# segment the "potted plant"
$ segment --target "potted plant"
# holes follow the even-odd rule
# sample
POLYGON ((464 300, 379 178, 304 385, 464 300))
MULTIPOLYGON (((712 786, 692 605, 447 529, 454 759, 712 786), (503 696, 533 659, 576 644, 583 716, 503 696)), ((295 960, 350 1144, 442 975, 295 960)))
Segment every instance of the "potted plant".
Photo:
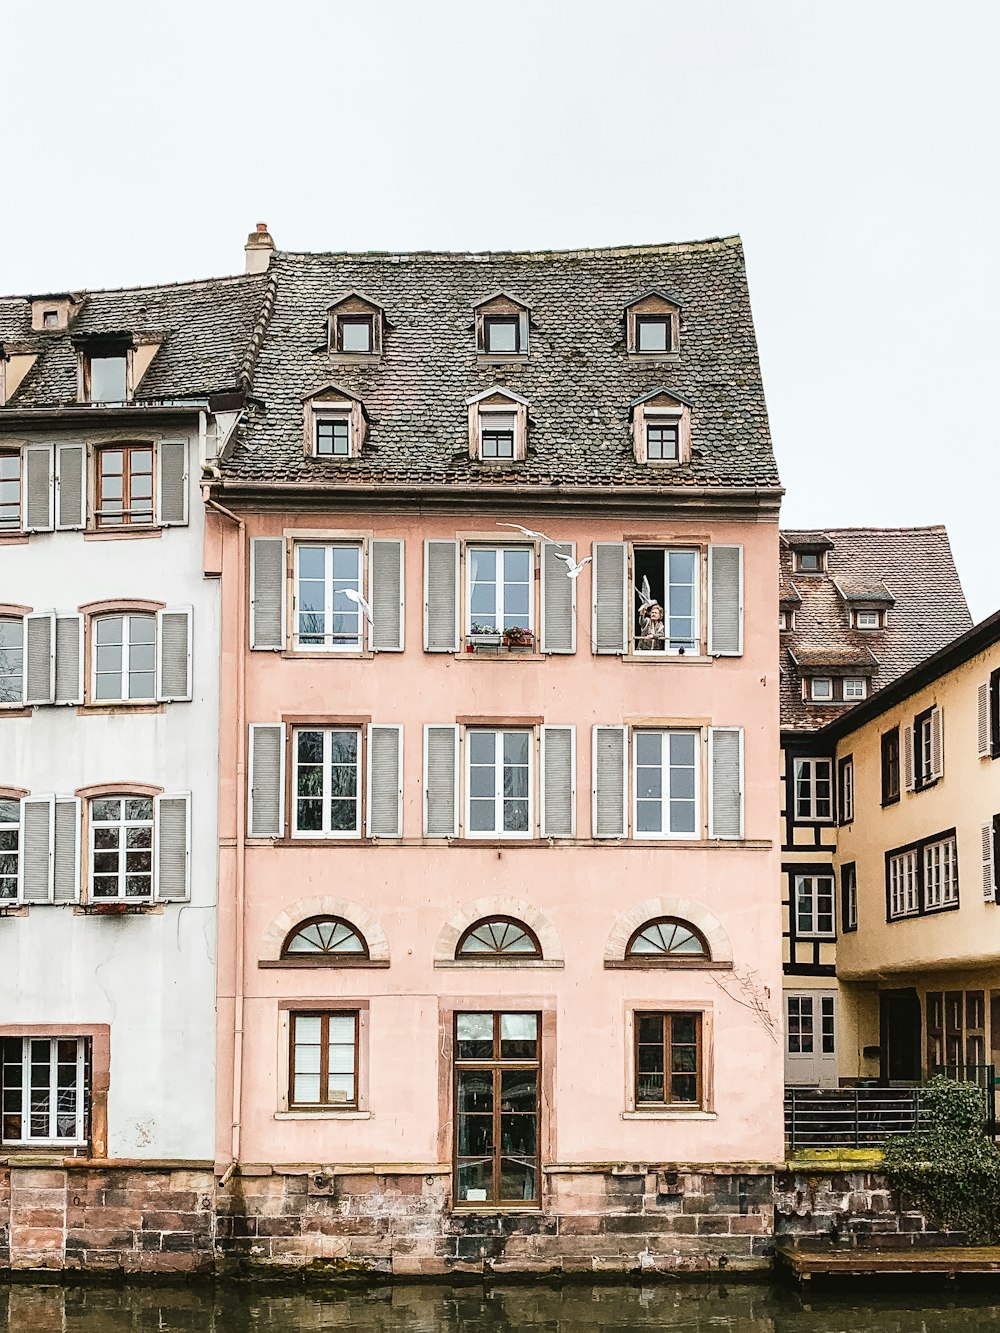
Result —
POLYGON ((128 914, 130 910, 130 904, 123 901, 97 901, 91 903, 89 908, 90 914, 106 916, 120 916, 128 914))
POLYGON ((504 630, 502 637, 504 647, 509 650, 518 650, 531 649, 534 644, 534 636, 529 629, 522 627, 511 627, 504 630))
POLYGON ((469 651, 475 651, 482 648, 499 648, 501 644, 501 633, 493 626, 473 622, 471 626, 468 641, 469 651))

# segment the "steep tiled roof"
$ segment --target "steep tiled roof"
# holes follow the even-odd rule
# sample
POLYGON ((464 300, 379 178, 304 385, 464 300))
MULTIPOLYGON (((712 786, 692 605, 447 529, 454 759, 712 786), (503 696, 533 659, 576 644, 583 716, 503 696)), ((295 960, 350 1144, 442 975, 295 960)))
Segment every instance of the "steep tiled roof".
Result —
POLYGON ((811 537, 830 539, 826 574, 795 575, 794 585, 803 600, 795 609, 795 630, 781 634, 781 725, 785 731, 814 731, 851 706, 803 703, 800 672, 794 659, 813 670, 848 652, 859 665, 873 655, 879 668, 868 684, 871 691, 880 690, 968 629, 972 623, 944 526, 902 529, 826 529, 812 533, 783 534, 781 546, 781 589, 791 586, 792 553, 788 538, 805 545, 811 537), (883 589, 895 600, 886 615, 886 628, 877 632, 851 629, 849 604, 836 585, 845 589, 883 589))
POLYGON ((262 321, 262 309, 272 280, 265 274, 143 288, 81 293, 82 308, 65 331, 32 333, 30 297, 0 297, 0 343, 41 354, 7 405, 13 410, 75 403, 77 378, 74 338, 126 331, 145 341, 163 341, 136 391, 136 401, 204 394, 241 385, 241 372, 251 369, 254 333, 262 321))
POLYGON ((543 486, 780 486, 770 440, 740 241, 730 238, 704 242, 589 251, 486 254, 275 254, 270 261, 278 292, 255 376, 254 394, 262 406, 244 424, 223 470, 228 479, 371 484, 480 484, 485 480, 543 486), (661 469, 635 464, 628 405, 663 383, 692 403, 693 460, 687 465, 661 469), (361 396, 371 421, 362 457, 350 460, 305 458, 302 449, 302 398, 330 380, 361 396), (522 396, 530 404, 528 459, 506 468, 469 459, 467 401, 498 382, 522 396), (628 357, 625 339, 624 307, 651 287, 667 289, 682 303, 680 355, 676 365, 628 357), (326 311, 345 290, 363 291, 386 312, 383 357, 366 364, 348 364, 326 351, 326 311), (496 363, 477 355, 474 325, 476 306, 501 288, 531 307, 530 356, 522 363, 496 363))

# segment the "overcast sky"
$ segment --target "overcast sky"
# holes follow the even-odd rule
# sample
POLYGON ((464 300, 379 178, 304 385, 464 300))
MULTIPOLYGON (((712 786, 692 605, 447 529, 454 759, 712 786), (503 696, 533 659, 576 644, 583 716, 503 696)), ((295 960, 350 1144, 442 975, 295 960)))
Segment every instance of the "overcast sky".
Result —
POLYGON ((264 219, 281 248, 301 250, 550 248, 685 240, 742 233, 775 446, 786 491, 782 522, 802 526, 947 524, 975 618, 1000 606, 994 527, 998 491, 996 373, 1000 359, 998 205, 1000 6, 996 0, 838 0, 661 0, 657 3, 439 0, 284 0, 280 3, 174 0, 159 6, 50 0, 6 8, 2 35, 4 134, 0 291, 14 293, 179 280, 242 270, 245 234, 264 219))

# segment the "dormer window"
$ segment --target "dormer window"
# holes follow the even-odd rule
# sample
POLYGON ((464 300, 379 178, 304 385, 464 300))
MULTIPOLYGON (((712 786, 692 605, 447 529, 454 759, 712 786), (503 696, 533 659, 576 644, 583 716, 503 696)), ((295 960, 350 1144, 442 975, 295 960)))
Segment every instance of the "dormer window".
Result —
POLYGON ((79 396, 81 401, 94 404, 121 404, 131 401, 133 389, 133 341, 127 334, 110 338, 88 338, 78 343, 79 373, 79 396))
POLYGON ((794 552, 794 568, 797 573, 823 573, 825 569, 825 552, 813 550, 802 550, 794 552))
POLYGON ((47 330, 59 329, 59 311, 56 309, 48 309, 43 311, 42 318, 43 328, 47 330))
POLYGON ((661 289, 651 288, 636 299, 625 309, 627 347, 630 356, 656 357, 673 361, 678 360, 680 337, 680 303, 661 289))
POLYGON ((855 610, 853 614, 854 620, 854 627, 859 630, 867 631, 880 630, 884 625, 883 612, 878 610, 855 610))
POLYGON ((33 332, 50 332, 66 330, 83 306, 83 298, 79 295, 67 293, 30 297, 31 309, 31 327, 33 332))
POLYGON ((527 401, 507 390, 499 387, 488 391, 468 401, 469 417, 469 443, 470 457, 489 462, 517 461, 525 459, 527 443, 527 401))
POLYGON ((633 426, 633 445, 636 462, 642 464, 675 464, 691 461, 691 404, 667 388, 661 386, 630 404, 633 426))
POLYGON ((318 389, 303 400, 304 449, 307 455, 319 459, 346 459, 360 456, 367 431, 367 415, 362 401, 352 394, 336 385, 330 384, 318 389))
POLYGON ((528 352, 529 326, 529 306, 505 291, 497 291, 476 306, 476 346, 480 356, 507 358, 525 357, 528 352))
POLYGON ((779 631, 786 632, 793 630, 795 626, 795 612, 791 609, 783 609, 779 611, 779 631))
POLYGON ((338 351, 346 353, 370 353, 373 349, 373 320, 371 316, 350 316, 344 315, 337 318, 338 351))
POLYGON ((328 351, 348 358, 377 356, 381 354, 384 319, 381 307, 358 291, 350 291, 328 308, 328 351))

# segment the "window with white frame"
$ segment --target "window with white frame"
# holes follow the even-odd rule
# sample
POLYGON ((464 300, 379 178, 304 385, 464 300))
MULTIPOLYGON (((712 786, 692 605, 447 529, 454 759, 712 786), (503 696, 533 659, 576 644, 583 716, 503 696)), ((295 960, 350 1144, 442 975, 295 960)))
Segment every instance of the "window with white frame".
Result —
POLYGON ((471 546, 467 548, 468 605, 468 634, 473 635, 483 633, 503 634, 507 630, 520 629, 530 633, 533 628, 533 591, 534 587, 533 550, 526 546, 495 547, 471 546))
POLYGON ((832 701, 834 696, 833 681, 830 677, 812 677, 809 682, 809 697, 814 702, 825 702, 832 701))
POLYGON ((361 734, 359 728, 303 728, 295 731, 293 738, 294 764, 294 833, 299 836, 318 837, 359 837, 361 832, 361 734))
POLYGON ((319 457, 351 457, 351 423, 349 413, 325 416, 317 416, 315 423, 315 454, 319 457))
POLYGON ((834 879, 832 875, 795 875, 795 933, 798 938, 833 939, 835 935, 834 879))
POLYGON ((794 611, 786 610, 779 610, 779 631, 786 632, 794 629, 794 611))
POLYGON ((856 931, 858 923, 857 878, 856 862, 843 864, 841 871, 842 917, 842 931, 847 932, 856 931))
POLYGON ((914 784, 918 790, 926 786, 932 785, 937 776, 935 769, 933 708, 924 711, 915 718, 913 726, 913 742, 914 784))
POLYGON ((867 680, 863 678, 845 678, 843 681, 843 698, 847 701, 856 701, 865 699, 867 694, 867 680))
POLYGON ((512 412, 480 409, 479 419, 480 429, 480 457, 484 459, 514 459, 515 452, 516 415, 512 412))
POLYGON ((153 889, 153 843, 154 801, 152 796, 123 796, 94 797, 90 803, 90 896, 93 901, 150 901, 153 889))
POLYGON ((854 625, 856 629, 869 631, 881 629, 883 622, 883 612, 876 610, 855 610, 854 615, 854 625))
POLYGON ((925 845, 923 849, 924 893, 924 910, 929 911, 955 905, 958 900, 957 846, 955 836, 925 845))
POLYGON ((4 1145, 31 1144, 85 1144, 89 1132, 90 1088, 90 1042, 86 1037, 0 1037, 0 1142, 4 1145))
POLYGON ((16 900, 18 896, 20 849, 20 825, 21 807, 19 799, 7 798, 0 798, 0 901, 16 900))
POLYGON ((893 919, 916 915, 919 911, 918 853, 915 848, 907 851, 890 856, 888 860, 889 888, 889 917, 893 919))
POLYGON ((95 617, 93 621, 93 700, 98 701, 151 701, 156 699, 156 616, 151 614, 117 614, 95 617))
POLYGON ((529 730, 484 729, 474 728, 466 732, 466 804, 466 830, 469 837, 530 837, 533 831, 532 807, 533 795, 533 733, 529 730))
POLYGON ((21 494, 22 482, 22 456, 19 450, 12 451, 0 451, 0 532, 17 532, 21 530, 22 522, 22 498, 21 494))
POLYGON ((0 705, 9 704, 21 705, 24 695, 24 620, 18 616, 0 616, 0 705))
POLYGON ((793 767, 794 797, 794 813, 796 821, 815 822, 830 822, 833 817, 833 797, 832 760, 823 758, 796 758, 793 767))
POLYGON ((295 648, 312 651, 360 651, 363 646, 363 617, 358 599, 362 596, 362 551, 360 543, 296 543, 295 549, 295 648))
POLYGON ((666 652, 681 655, 698 653, 700 645, 700 559, 697 550, 635 547, 634 551, 633 642, 636 653, 666 652))
POLYGON ((854 820, 854 772, 853 755, 841 759, 838 766, 839 778, 839 821, 842 825, 850 823, 854 820))
POLYGON ((697 837, 699 828, 699 733, 695 731, 644 731, 635 732, 633 750, 634 829, 636 838, 681 837, 697 837))

